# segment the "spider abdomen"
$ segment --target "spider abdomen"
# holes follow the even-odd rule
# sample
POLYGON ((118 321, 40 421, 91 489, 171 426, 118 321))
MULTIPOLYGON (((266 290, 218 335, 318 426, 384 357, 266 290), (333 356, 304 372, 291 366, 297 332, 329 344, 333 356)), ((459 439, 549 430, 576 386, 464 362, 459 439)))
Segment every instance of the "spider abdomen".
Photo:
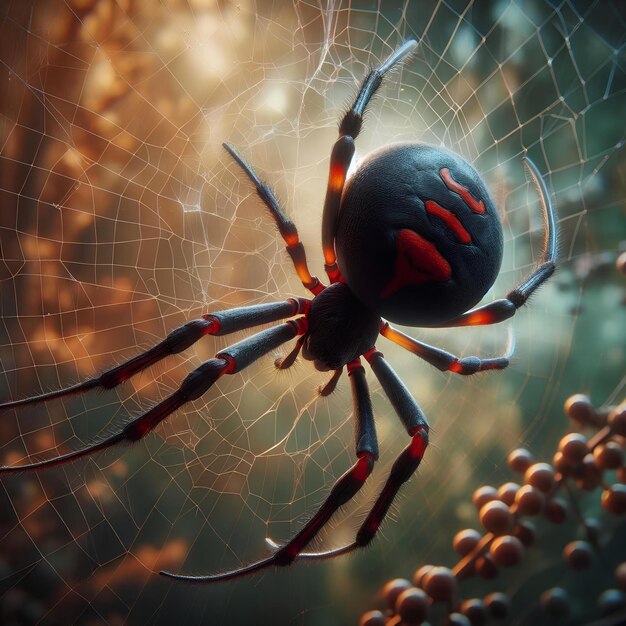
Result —
POLYGON ((474 168, 461 157, 447 150, 420 143, 400 143, 370 153, 347 183, 342 198, 335 243, 340 271, 355 295, 370 308, 389 320, 414 326, 440 324, 465 312, 479 301, 495 281, 502 261, 502 230, 494 203, 483 181, 474 168))

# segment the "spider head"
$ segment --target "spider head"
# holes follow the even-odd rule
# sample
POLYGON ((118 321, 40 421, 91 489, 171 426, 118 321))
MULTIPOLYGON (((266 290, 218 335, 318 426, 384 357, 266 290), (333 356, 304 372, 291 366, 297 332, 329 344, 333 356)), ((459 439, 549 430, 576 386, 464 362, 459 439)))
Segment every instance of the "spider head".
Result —
POLYGON ((313 362, 314 366, 320 371, 334 370, 345 365, 365 352, 374 345, 380 328, 380 318, 361 303, 354 295, 346 284, 338 282, 330 285, 313 299, 308 316, 308 329, 302 352, 304 358, 313 362))

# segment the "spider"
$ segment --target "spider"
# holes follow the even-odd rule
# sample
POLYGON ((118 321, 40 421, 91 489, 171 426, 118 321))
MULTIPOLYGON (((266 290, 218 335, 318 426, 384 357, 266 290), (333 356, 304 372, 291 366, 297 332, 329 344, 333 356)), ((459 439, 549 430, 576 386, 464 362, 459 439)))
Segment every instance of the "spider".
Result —
POLYGON ((272 191, 230 144, 223 145, 253 184, 276 225, 303 286, 312 294, 312 299, 296 297, 280 302, 235 308, 207 314, 176 329, 157 345, 100 375, 63 389, 0 405, 4 410, 100 388, 111 389, 167 356, 183 351, 206 335, 222 335, 281 320, 287 320, 230 346, 189 373, 175 392, 121 428, 83 448, 50 459, 19 466, 0 466, 0 474, 33 471, 64 464, 119 444, 141 440, 180 407, 206 393, 221 376, 238 372, 295 337, 294 349, 275 363, 280 370, 290 367, 300 353, 320 371, 334 371, 321 394, 329 395, 346 367, 352 390, 356 438, 356 463, 338 479, 321 507, 296 535, 283 545, 267 539, 272 552, 268 557, 225 573, 196 576, 160 572, 166 577, 198 583, 229 580, 273 566, 285 566, 297 559, 335 558, 372 542, 400 488, 416 471, 427 449, 429 427, 425 414, 374 343, 379 334, 406 349, 438 369, 464 375, 507 367, 511 353, 496 358, 460 357, 421 342, 395 329, 387 320, 409 326, 452 327, 493 324, 510 318, 554 272, 557 246, 556 219, 547 188, 536 166, 528 158, 525 162, 539 191, 545 227, 544 249, 533 273, 504 297, 472 310, 496 280, 502 259, 502 230, 493 200, 479 174, 463 158, 447 150, 422 143, 393 143, 368 155, 348 180, 347 176, 367 106, 388 71, 411 54, 418 44, 410 38, 365 77, 354 102, 339 123, 339 136, 332 149, 322 223, 322 242, 328 286, 310 273, 296 226, 287 216, 272 191), (384 485, 351 544, 325 552, 305 552, 306 547, 340 507, 359 491, 371 473, 379 454, 373 413, 361 357, 368 363, 411 439, 394 463, 384 485))

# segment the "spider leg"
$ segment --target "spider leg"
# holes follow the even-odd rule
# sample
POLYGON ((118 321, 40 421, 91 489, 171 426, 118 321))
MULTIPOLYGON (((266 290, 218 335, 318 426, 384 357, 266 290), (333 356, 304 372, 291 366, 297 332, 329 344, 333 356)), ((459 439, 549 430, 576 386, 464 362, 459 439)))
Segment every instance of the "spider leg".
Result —
POLYGON ((276 321, 308 311, 310 301, 303 298, 293 298, 283 302, 264 304, 236 308, 204 315, 200 318, 189 322, 175 329, 161 342, 144 352, 106 371, 95 377, 69 387, 30 397, 0 404, 0 411, 82 393, 95 388, 112 389, 148 367, 153 365, 168 356, 179 353, 189 348, 205 335, 224 335, 255 326, 276 321))
POLYGON ((341 199, 347 174, 355 152, 354 140, 358 137, 362 126, 364 113, 372 97, 380 86, 384 76, 390 69, 410 55, 418 45, 414 39, 408 39, 377 68, 371 70, 363 81, 357 96, 351 107, 344 115, 339 125, 339 137, 332 148, 327 189, 323 212, 322 225, 322 243, 325 262, 325 268, 331 282, 338 282, 341 277, 336 262, 334 240, 341 199))
POLYGON ((275 222, 280 234, 286 243, 286 249, 291 258, 299 278, 304 286, 316 296, 323 288, 318 278, 311 275, 307 264, 305 250, 299 238, 297 228, 284 212, 270 186, 262 182, 252 168, 235 149, 234 147, 227 143, 223 143, 222 145, 244 172, 255 186, 258 195, 269 210, 271 215, 275 222))
POLYGON ((299 334, 306 332, 306 318, 300 317, 269 329, 262 331, 227 348, 192 371, 183 381, 179 389, 144 413, 128 422, 124 427, 105 438, 93 443, 82 449, 39 462, 18 466, 0 466, 0 474, 18 473, 61 465, 92 454, 123 442, 133 443, 142 439, 167 417, 185 404, 202 396, 223 374, 232 374, 240 371, 262 356, 299 334))
POLYGON ((389 509, 401 487, 416 471, 423 457, 428 444, 429 425, 423 412, 399 377, 376 348, 371 348, 364 356, 372 368, 390 402, 411 438, 409 445, 404 449, 394 463, 384 486, 366 518, 357 532, 355 542, 328 551, 314 553, 300 553, 299 559, 330 559, 353 551, 370 543, 378 531, 389 509))
POLYGON ((499 357, 489 358, 482 358, 471 356, 460 358, 444 350, 419 341, 392 327, 389 323, 385 322, 381 328, 380 334, 416 355, 441 371, 448 371, 463 375, 470 375, 483 371, 506 368, 509 364, 509 360, 514 350, 514 343, 512 334, 510 334, 507 354, 499 357))
POLYGON ((361 488, 370 474, 378 457, 378 446, 373 413, 364 370, 358 358, 347 365, 351 382, 356 423, 356 452, 357 460, 353 467, 339 478, 325 501, 316 513, 296 535, 286 544, 280 545, 270 540, 272 547, 276 546, 277 551, 265 559, 232 571, 208 576, 190 576, 174 574, 162 571, 162 575, 182 581, 200 583, 216 582, 240 577, 260 570, 272 565, 285 567, 295 560, 306 546, 318 533, 340 507, 348 502, 361 488))
POLYGON ((525 157, 525 163, 538 190, 544 219, 544 249, 534 271, 519 285, 508 293, 506 297, 477 308, 438 326, 443 327, 456 327, 472 325, 487 325, 501 322, 513 316, 519 308, 525 304, 529 298, 555 271, 557 254, 557 233, 556 214, 546 185, 537 167, 529 158, 525 157))

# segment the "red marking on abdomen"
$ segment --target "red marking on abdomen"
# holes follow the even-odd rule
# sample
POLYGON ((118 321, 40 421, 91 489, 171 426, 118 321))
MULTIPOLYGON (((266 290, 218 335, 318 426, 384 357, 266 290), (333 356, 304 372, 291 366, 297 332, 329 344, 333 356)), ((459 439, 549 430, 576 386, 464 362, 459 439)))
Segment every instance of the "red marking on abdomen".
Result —
POLYGON ((440 218, 444 223, 454 234, 458 241, 464 244, 468 244, 472 241, 469 233, 463 226, 456 216, 450 211, 444 208, 434 201, 430 200, 425 202, 425 207, 427 212, 440 218))
POLYGON ((446 281, 450 279, 452 274, 450 265, 437 249, 433 243, 425 239, 410 229, 403 229, 398 232, 396 240, 396 260, 394 274, 391 280, 380 294, 380 298, 385 298, 404 287, 431 281, 446 281))
POLYGON ((470 208, 474 213, 483 214, 485 213, 485 207, 482 200, 476 200, 471 194, 468 188, 458 183, 453 179, 449 169, 443 167, 440 171, 440 175, 444 183, 450 190, 459 194, 463 200, 470 208))

